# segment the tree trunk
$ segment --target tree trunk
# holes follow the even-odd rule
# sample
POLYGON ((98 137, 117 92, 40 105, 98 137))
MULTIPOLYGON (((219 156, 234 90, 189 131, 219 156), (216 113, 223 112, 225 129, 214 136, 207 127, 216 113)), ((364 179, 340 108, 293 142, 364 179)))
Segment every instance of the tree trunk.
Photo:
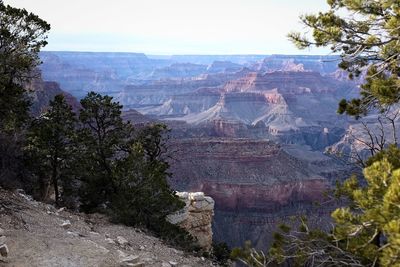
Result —
POLYGON ((56 206, 60 205, 59 204, 59 196, 58 179, 58 171, 57 173, 58 164, 57 157, 58 153, 56 152, 54 157, 53 160, 52 178, 52 182, 54 187, 55 199, 56 206))

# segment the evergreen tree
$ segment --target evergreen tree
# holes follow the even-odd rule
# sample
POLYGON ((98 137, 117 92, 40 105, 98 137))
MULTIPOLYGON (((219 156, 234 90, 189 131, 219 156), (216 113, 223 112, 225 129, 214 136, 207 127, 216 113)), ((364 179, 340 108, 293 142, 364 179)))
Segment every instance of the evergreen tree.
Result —
POLYGON ((153 229, 160 226, 165 220, 166 216, 184 207, 184 203, 175 196, 167 181, 169 164, 162 157, 164 153, 165 140, 163 134, 166 129, 165 125, 157 124, 153 125, 149 125, 140 130, 136 137, 130 141, 129 153, 127 157, 119 161, 116 170, 118 193, 113 200, 114 213, 122 220, 131 225, 144 225, 153 229))
POLYGON ((39 179, 41 200, 46 200, 48 196, 48 187, 51 183, 54 189, 55 199, 57 206, 60 202, 59 181, 66 183, 72 178, 68 176, 74 156, 74 139, 76 119, 71 107, 65 100, 64 95, 57 95, 50 103, 48 111, 33 121, 31 126, 27 135, 27 145, 26 150, 30 156, 30 160, 33 171, 39 179))
POLYGON ((30 102, 24 86, 33 77, 34 70, 40 61, 38 55, 40 49, 46 45, 46 35, 51 26, 37 16, 22 9, 14 8, 5 4, 0 0, 0 185, 7 187, 12 187, 21 186, 20 181, 24 171, 22 158, 23 156, 21 149, 23 143, 20 130, 29 117, 28 110, 29 112, 30 102))
POLYGON ((0 100, 0 131, 8 131, 20 126, 29 117, 28 114, 30 103, 29 99, 26 94, 24 84, 30 81, 34 76, 34 71, 40 62, 38 54, 41 48, 46 45, 47 32, 50 30, 50 25, 32 13, 30 13, 23 9, 14 8, 0 1, 0 100))
POLYGON ((80 112, 79 119, 82 127, 79 132, 80 151, 81 177, 83 183, 81 193, 82 208, 87 211, 92 211, 98 208, 102 204, 108 203, 116 192, 117 188, 115 182, 115 166, 117 161, 124 155, 123 148, 127 139, 131 133, 131 127, 129 123, 124 123, 121 117, 122 106, 118 103, 112 101, 112 97, 108 96, 103 96, 97 93, 91 92, 81 101, 82 109, 80 112))
POLYGON ((366 69, 366 83, 361 86, 361 98, 349 100, 342 100, 339 105, 339 112, 358 117, 365 115, 370 109, 377 109, 383 112, 400 100, 400 84, 399 80, 400 70, 400 30, 400 4, 398 0, 327 0, 331 10, 325 12, 321 12, 317 15, 308 15, 301 17, 302 21, 312 32, 312 38, 297 32, 289 34, 290 39, 296 43, 300 49, 312 46, 323 47, 330 47, 332 51, 341 54, 340 67, 349 72, 350 78, 361 75, 366 69))

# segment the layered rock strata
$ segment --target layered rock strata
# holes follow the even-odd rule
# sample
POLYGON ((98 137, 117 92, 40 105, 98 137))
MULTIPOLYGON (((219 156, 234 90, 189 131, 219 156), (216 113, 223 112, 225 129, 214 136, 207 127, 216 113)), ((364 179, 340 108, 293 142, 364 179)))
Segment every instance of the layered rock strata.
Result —
POLYGON ((212 223, 214 212, 214 201, 211 197, 205 196, 203 192, 190 193, 186 192, 178 192, 177 194, 181 200, 186 203, 186 207, 183 209, 167 217, 168 221, 185 229, 194 237, 196 238, 198 243, 200 247, 206 251, 210 250, 212 246, 212 223))

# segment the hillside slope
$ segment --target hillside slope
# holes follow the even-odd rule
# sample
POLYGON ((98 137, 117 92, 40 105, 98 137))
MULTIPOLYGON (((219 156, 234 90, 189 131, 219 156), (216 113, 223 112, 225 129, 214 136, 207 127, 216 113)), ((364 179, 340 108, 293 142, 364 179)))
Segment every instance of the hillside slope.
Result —
POLYGON ((9 254, 7 258, 0 257, 0 267, 12 267, 33 267, 37 266, 46 267, 54 267, 58 266, 67 267, 79 267, 102 266, 106 267, 121 266, 212 266, 211 262, 204 259, 195 257, 167 246, 160 240, 138 229, 109 223, 105 217, 98 215, 89 215, 73 213, 62 209, 58 210, 53 206, 33 201, 25 195, 17 192, 13 193, 0 188, 0 228, 4 230, 4 234, 7 238, 6 243, 9 249, 9 254))

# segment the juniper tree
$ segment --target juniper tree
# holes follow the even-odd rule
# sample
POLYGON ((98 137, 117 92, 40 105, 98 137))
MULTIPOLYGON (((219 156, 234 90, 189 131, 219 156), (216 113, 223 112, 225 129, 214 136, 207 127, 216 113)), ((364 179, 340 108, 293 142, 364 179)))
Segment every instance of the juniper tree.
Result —
POLYGON ((111 205, 114 218, 117 221, 128 225, 139 226, 144 226, 153 231, 160 236, 166 239, 168 243, 181 246, 187 250, 197 249, 195 240, 185 231, 174 225, 166 221, 166 216, 186 206, 176 195, 168 183, 169 171, 168 173, 169 165, 165 158, 166 148, 166 141, 165 134, 167 130, 166 126, 162 124, 151 124, 138 129, 132 138, 127 141, 127 156, 116 163, 115 174, 117 192, 112 199, 111 205))
POLYGON ((58 206, 60 197, 59 188, 59 184, 60 180, 66 183, 68 179, 72 178, 67 176, 69 175, 75 152, 74 145, 75 147, 74 139, 76 123, 76 118, 71 107, 66 101, 62 94, 55 96, 54 100, 50 102, 48 110, 39 117, 33 120, 32 124, 28 131, 26 151, 29 156, 30 165, 33 167, 32 171, 38 178, 40 186, 41 199, 44 200, 48 197, 48 185, 52 184, 54 189, 55 200, 58 206))
POLYGON ((105 204, 111 200, 112 195, 116 193, 115 176, 114 168, 118 158, 122 156, 122 148, 130 134, 131 128, 129 124, 124 122, 121 117, 122 106, 118 103, 113 101, 113 98, 109 96, 103 96, 97 93, 91 92, 81 100, 82 108, 79 115, 79 119, 82 127, 79 132, 79 141, 81 145, 80 160, 83 187, 81 192, 83 208, 88 211, 98 208, 100 204, 105 204))

